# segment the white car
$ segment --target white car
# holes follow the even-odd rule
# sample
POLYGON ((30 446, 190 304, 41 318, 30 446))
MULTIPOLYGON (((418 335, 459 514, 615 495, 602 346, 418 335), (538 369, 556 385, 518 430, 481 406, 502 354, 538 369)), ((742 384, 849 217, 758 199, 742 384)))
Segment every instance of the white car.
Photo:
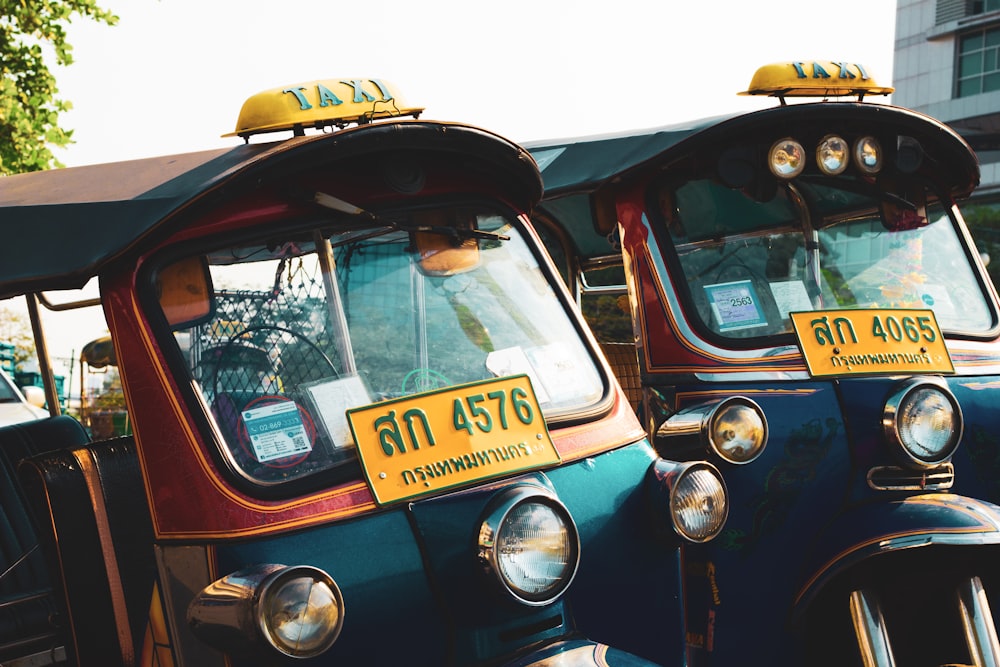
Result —
POLYGON ((0 370, 0 426, 4 426, 33 420, 46 417, 50 414, 47 411, 29 402, 24 395, 4 371, 0 370))

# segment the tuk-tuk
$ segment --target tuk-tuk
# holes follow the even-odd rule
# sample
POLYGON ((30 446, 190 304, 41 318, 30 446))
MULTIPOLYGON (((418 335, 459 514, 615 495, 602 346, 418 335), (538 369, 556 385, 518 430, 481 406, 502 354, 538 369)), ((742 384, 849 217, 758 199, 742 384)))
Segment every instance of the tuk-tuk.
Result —
POLYGON ((978 158, 958 134, 933 118, 869 99, 889 92, 856 63, 782 62, 759 69, 746 93, 778 98, 773 108, 618 135, 526 143, 542 169, 546 192, 532 218, 614 366, 659 456, 679 461, 709 460, 721 471, 730 495, 730 517, 719 539, 681 546, 682 590, 703 590, 680 601, 691 665, 997 665, 1000 659, 994 616, 1000 590, 1000 469, 1000 305, 957 204, 979 184, 978 158))
POLYGON ((20 234, 0 251, 0 298, 25 296, 45 374, 52 376, 39 308, 52 306, 46 324, 74 305, 75 291, 95 279, 127 405, 131 434, 97 442, 51 399, 52 417, 0 431, 0 498, 6 522, 0 536, 0 662, 7 667, 44 664, 172 666, 277 665, 648 665, 659 654, 682 656, 684 640, 679 614, 666 596, 646 606, 634 596, 651 582, 674 581, 683 542, 709 542, 721 532, 727 516, 727 492, 715 467, 703 461, 670 462, 659 458, 527 218, 543 193, 537 164, 523 148, 493 133, 464 124, 424 120, 382 79, 343 79, 303 83, 262 92, 246 101, 233 134, 246 141, 225 149, 0 178, 0 221, 20 234), (291 134, 270 142, 258 134, 291 134))
POLYGON ((129 433, 128 414, 124 406, 124 396, 118 378, 114 348, 110 336, 106 335, 92 340, 82 347, 79 359, 79 405, 76 416, 94 440, 104 440, 129 433), (100 378, 102 385, 99 389, 90 386, 95 378, 100 378))

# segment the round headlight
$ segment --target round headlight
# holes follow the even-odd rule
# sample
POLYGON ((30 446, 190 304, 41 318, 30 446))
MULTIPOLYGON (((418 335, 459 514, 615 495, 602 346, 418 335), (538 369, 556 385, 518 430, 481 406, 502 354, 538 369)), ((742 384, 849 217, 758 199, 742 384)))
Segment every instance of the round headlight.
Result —
POLYGON ((683 537, 694 542, 705 542, 715 537, 721 530, 728 516, 727 491, 718 470, 707 464, 695 464, 687 467, 680 475, 673 487, 670 498, 670 510, 675 529, 683 537))
POLYGON ((850 147, 844 139, 835 135, 826 135, 817 146, 816 158, 819 169, 826 175, 836 175, 841 173, 847 168, 850 158, 850 147))
POLYGON ((343 601, 339 589, 331 578, 322 570, 303 566, 284 569, 263 582, 260 592, 260 600, 257 611, 260 628, 270 644, 287 656, 302 658, 317 656, 327 650, 335 641, 341 630, 343 619, 343 601))
POLYGON ((871 175, 878 173, 881 169, 883 160, 883 153, 879 142, 874 137, 868 136, 857 139, 854 144, 853 151, 854 161, 857 168, 864 174, 871 175))
POLYGON ((579 561, 579 540, 576 526, 564 505, 546 490, 535 487, 517 487, 502 494, 498 502, 481 524, 478 547, 480 560, 511 597, 524 604, 538 606, 552 603, 567 589, 575 574, 579 561))
POLYGON ((785 138, 774 143, 768 152, 768 162, 771 172, 776 176, 783 179, 790 179, 798 176, 804 170, 806 163, 806 154, 801 144, 790 138, 785 138))
POLYGON ((762 409, 752 400, 742 397, 733 397, 721 403, 710 417, 708 428, 708 440, 713 450, 726 461, 737 464, 745 464, 755 459, 763 450, 767 440, 767 426, 762 409))
POLYGON ((905 463, 919 467, 933 467, 949 459, 957 447, 963 431, 963 419, 959 404, 943 382, 915 379, 905 383, 887 400, 883 415, 883 428, 888 439, 895 444, 903 455, 905 463))

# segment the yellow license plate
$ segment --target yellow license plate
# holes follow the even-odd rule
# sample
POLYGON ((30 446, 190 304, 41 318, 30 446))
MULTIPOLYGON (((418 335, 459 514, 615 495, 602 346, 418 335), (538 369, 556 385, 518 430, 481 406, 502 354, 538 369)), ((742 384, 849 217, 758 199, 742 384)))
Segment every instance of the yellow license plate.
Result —
POLYGON ((551 439, 528 376, 520 375, 447 388, 348 410, 347 415, 365 475, 378 504, 385 505, 522 471, 558 463, 560 457, 551 439))
POLYGON ((932 310, 908 309, 861 309, 857 310, 835 310, 789 313, 811 376, 840 376, 884 374, 953 373, 954 367, 932 310))

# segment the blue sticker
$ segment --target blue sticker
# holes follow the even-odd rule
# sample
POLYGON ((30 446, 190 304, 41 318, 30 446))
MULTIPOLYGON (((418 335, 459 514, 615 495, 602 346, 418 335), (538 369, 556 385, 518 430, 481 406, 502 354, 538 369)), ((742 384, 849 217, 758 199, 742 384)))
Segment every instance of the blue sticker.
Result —
POLYGON ((242 411, 242 418, 255 455, 258 461, 263 462, 311 452, 311 443, 297 405, 294 401, 281 401, 242 411))
POLYGON ((721 332, 764 326, 768 323, 759 306, 759 301, 755 289, 750 280, 738 281, 704 286, 709 302, 721 332))

